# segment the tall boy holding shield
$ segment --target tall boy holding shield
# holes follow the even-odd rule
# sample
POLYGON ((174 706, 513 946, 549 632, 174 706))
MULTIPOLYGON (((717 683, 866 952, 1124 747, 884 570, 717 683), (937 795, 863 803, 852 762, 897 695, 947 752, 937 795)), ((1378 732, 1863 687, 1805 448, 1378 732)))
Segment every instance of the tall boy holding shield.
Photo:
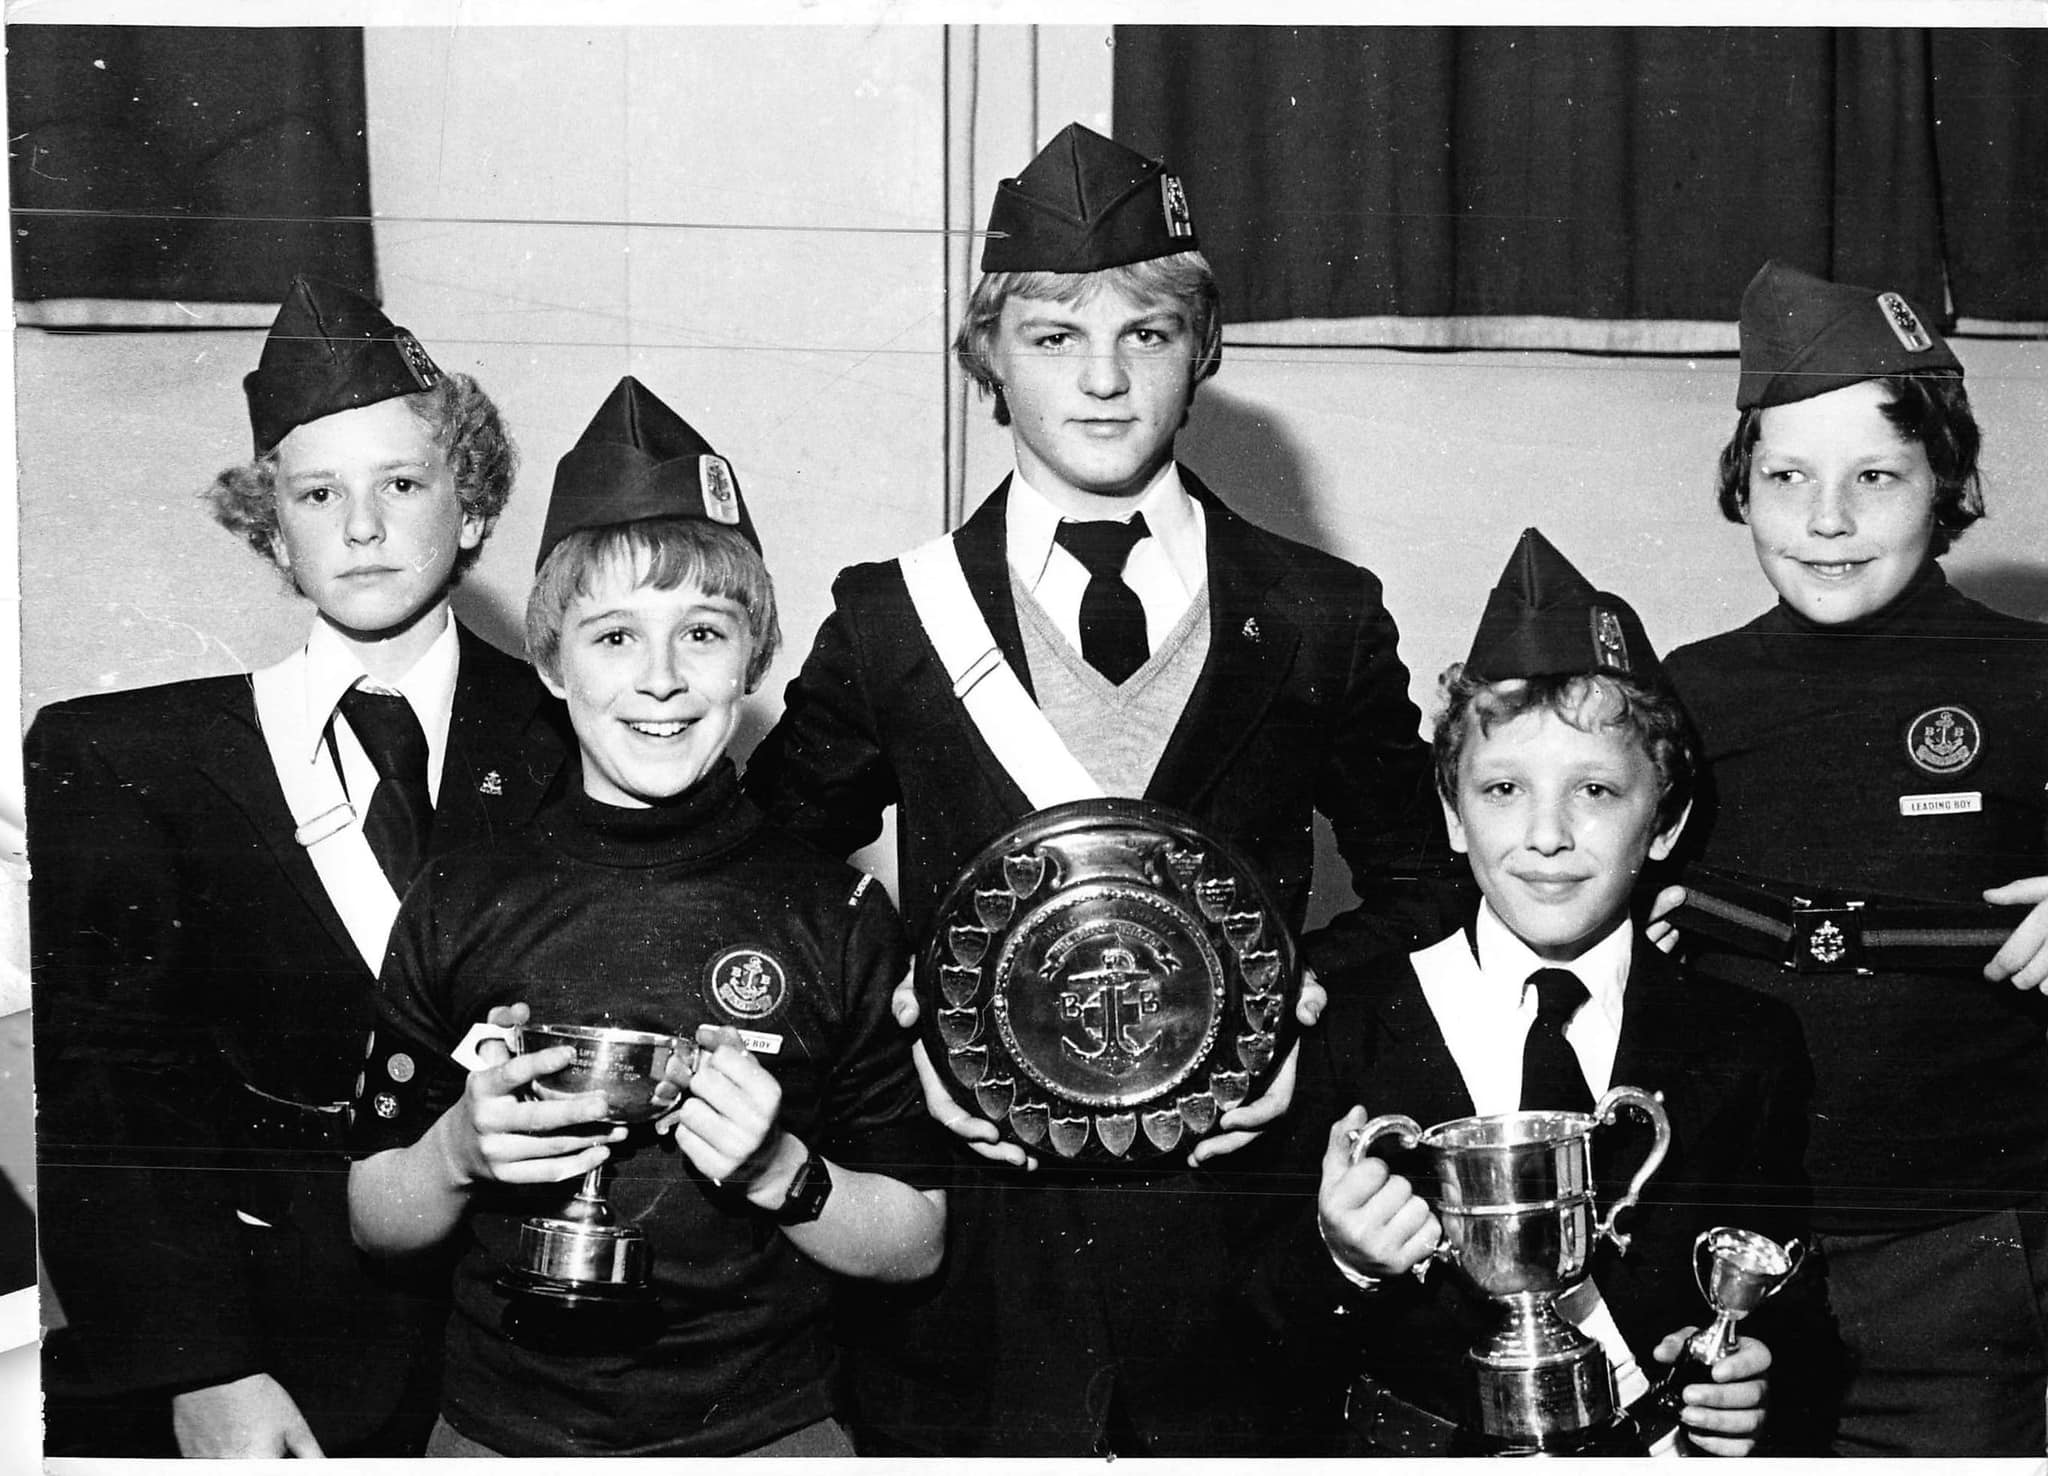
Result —
MULTIPOLYGON (((1416 873, 1442 842, 1395 632, 1372 574, 1245 522, 1174 458, 1174 439, 1221 349, 1218 297, 1179 181, 1159 164, 1074 124, 997 192, 982 268, 955 350, 1011 432, 1017 469, 953 536, 896 561, 849 568, 777 726, 751 759, 746 784, 775 818, 842 855, 874 839, 888 807, 897 806, 900 902, 913 937, 925 937, 947 886, 979 849, 1031 812, 1068 799, 1135 795, 1192 814, 1248 855, 1295 928, 1308 904, 1314 812, 1329 818, 1358 890, 1374 907, 1304 941, 1319 968, 1363 933, 1396 940, 1438 926, 1436 892, 1416 873), (950 633, 978 628, 966 663, 944 657, 950 633)), ((1287 1437, 1263 1413, 1258 1337, 1239 1300, 1245 1240, 1270 1204, 1241 1189, 1250 1171, 1215 1157, 1226 1138, 1196 1148, 1201 1167, 1120 1179, 976 1164, 954 1192, 951 1254, 935 1282, 853 1316, 857 1434, 864 1451, 900 1453, 1202 1455, 1279 1450, 1287 1437)), ((1292 1061, 1272 1094, 1223 1118, 1224 1129, 1255 1129, 1285 1108, 1292 1061)), ((928 1077, 932 1108, 962 1136, 995 1137, 928 1077)), ((917 1007, 906 987, 897 1012, 909 1024, 917 1007)))

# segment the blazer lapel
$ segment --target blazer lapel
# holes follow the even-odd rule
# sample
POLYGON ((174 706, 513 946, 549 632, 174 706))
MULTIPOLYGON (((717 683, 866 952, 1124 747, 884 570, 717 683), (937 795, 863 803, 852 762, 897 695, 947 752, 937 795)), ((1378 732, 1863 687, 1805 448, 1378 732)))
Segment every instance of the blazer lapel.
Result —
POLYGON ((528 821, 549 797, 569 760, 569 741, 552 710, 555 702, 526 664, 502 653, 458 624, 459 656, 454 702, 435 815, 433 850, 437 853, 494 836, 528 821))
POLYGON ((1181 808, 1194 808, 1203 794, 1229 769, 1290 673, 1301 630, 1291 611, 1268 595, 1286 572, 1279 550, 1267 535, 1230 511, 1184 466, 1180 473, 1189 493, 1202 503, 1205 512, 1211 644, 1204 668, 1147 786, 1146 797, 1181 808))
POLYGON ((1368 1110, 1375 1115, 1398 1112, 1415 1118, 1422 1127, 1474 1114, 1475 1107, 1459 1069, 1411 967, 1399 983, 1375 994, 1374 1003, 1382 1045, 1376 1049, 1369 1080, 1358 1084, 1368 1110))
MULTIPOLYGON (((1035 699, 1012 596, 1006 545, 1005 507, 1010 481, 1007 477, 953 535, 954 549, 969 589, 998 648, 1029 696, 1035 699)), ((1013 819, 1031 812, 1030 801, 987 744, 965 708, 946 683, 944 668, 934 653, 929 664, 936 689, 934 711, 945 713, 958 730, 966 751, 972 753, 992 789, 1001 814, 1013 819)), ((913 623, 919 619, 913 607, 906 614, 913 623)))
POLYGON ((257 721, 252 689, 247 678, 222 684, 224 699, 211 715, 210 739, 199 746, 205 755, 197 767, 230 803, 240 810, 282 874, 329 933, 340 952, 360 961, 354 941, 305 850, 296 839, 296 824, 287 805, 263 733, 257 721))
POLYGON ((954 534, 955 551, 970 590, 1005 660, 1010 664, 1027 693, 1035 697, 1013 601, 1006 543, 1006 506, 1010 480, 1008 476, 954 534))
MULTIPOLYGON (((1672 961, 1637 932, 1610 1086, 1630 1085, 1652 1093, 1665 1092, 1665 1107, 1673 1128, 1674 1150, 1691 1104, 1680 1081, 1668 1080, 1675 1054, 1687 1038, 1683 983, 1672 961)), ((1603 1187, 1602 1203, 1607 1203, 1621 1191, 1654 1146, 1654 1128, 1637 1112, 1624 1108, 1611 1126, 1601 1129, 1596 1152, 1597 1176, 1603 1187)))

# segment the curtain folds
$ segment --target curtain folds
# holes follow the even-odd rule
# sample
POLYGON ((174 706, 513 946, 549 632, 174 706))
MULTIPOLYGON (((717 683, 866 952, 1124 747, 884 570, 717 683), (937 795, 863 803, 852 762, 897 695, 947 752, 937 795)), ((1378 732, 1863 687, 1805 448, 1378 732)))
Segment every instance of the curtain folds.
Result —
POLYGON ((1727 322, 1750 275, 1772 255, 1838 279, 1895 285, 1946 318, 2048 319, 2048 33, 1691 28, 1185 27, 1117 27, 1113 109, 1120 138, 1167 159, 1182 173, 1234 321, 1416 318, 1727 322))

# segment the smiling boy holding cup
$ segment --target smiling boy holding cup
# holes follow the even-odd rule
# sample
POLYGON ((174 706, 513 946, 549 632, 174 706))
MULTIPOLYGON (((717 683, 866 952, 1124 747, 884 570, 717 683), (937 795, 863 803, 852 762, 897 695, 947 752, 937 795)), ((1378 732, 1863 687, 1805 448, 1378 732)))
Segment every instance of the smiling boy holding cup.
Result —
POLYGON ((834 1275, 912 1281, 936 1268, 943 1238, 944 1195, 903 1181, 906 1166, 937 1160, 906 1046, 888 1013, 905 946, 892 906, 871 879, 770 827, 740 792, 727 750, 741 699, 759 683, 777 643, 773 588, 731 469, 680 417, 629 377, 559 466, 527 625, 542 679, 566 700, 582 756, 582 788, 492 853, 470 852, 430 871, 407 899, 381 983, 380 1018, 356 1100, 351 1208, 358 1241, 375 1255, 404 1255, 468 1232, 457 1274, 443 1410, 429 1455, 850 1454, 833 1416, 834 1352, 822 1326, 834 1275), (617 1220, 646 1229, 655 1313, 639 1341, 560 1343, 527 1331, 569 1332, 577 1307, 535 1317, 498 1287, 524 1223, 560 1210, 564 1185, 604 1163, 617 1220), (601 1091, 533 1101, 524 1089, 575 1058, 566 1044, 462 1070, 449 1055, 473 1024, 517 1004, 533 1019, 695 1038, 665 1074, 683 1093, 662 1122, 670 1140, 608 1124, 601 1091))

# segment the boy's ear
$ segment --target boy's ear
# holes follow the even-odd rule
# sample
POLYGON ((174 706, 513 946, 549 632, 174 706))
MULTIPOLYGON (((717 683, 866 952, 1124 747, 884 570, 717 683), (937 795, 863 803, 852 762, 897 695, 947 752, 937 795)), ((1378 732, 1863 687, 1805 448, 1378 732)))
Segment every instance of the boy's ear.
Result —
POLYGON ((458 541, 459 547, 464 550, 474 549, 480 545, 490 530, 491 520, 479 515, 465 511, 462 516, 458 541))
POLYGON ((1663 861, 1670 855, 1689 818, 1693 802, 1689 802, 1668 828, 1653 838, 1648 853, 1650 860, 1663 861))
POLYGON ((538 663, 534 663, 534 669, 545 687, 558 700, 566 701, 566 688, 555 674, 551 673, 538 663))
POLYGON ((1439 795, 1439 800, 1442 807, 1451 847, 1454 852, 1467 855, 1468 847, 1462 822, 1453 803, 1439 795))

